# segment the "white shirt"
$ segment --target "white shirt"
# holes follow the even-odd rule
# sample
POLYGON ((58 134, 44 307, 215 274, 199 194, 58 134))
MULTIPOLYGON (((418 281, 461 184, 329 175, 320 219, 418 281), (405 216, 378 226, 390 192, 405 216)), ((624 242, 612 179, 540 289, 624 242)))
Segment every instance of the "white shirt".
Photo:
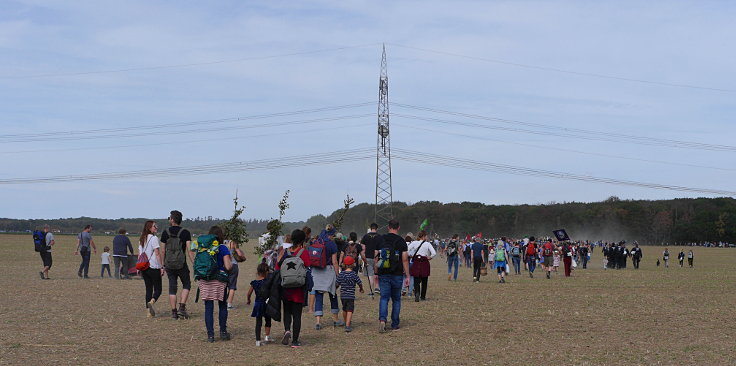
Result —
POLYGON ((153 269, 160 269, 162 265, 158 262, 158 258, 154 255, 154 250, 160 247, 159 239, 155 236, 151 234, 149 234, 146 242, 143 247, 139 245, 139 253, 143 253, 145 252, 148 257, 149 261, 149 267, 153 269))
POLYGON ((412 241, 408 246, 408 253, 409 257, 413 257, 416 254, 427 257, 432 258, 436 256, 436 252, 431 243, 427 241, 424 242, 424 245, 422 245, 422 241, 412 241), (418 249, 420 252, 416 253, 418 249), (420 245, 422 249, 419 249, 420 245))
POLYGON ((110 256, 109 252, 103 252, 101 256, 101 264, 110 264, 110 256))
POLYGON ((45 238, 47 246, 47 252, 51 252, 52 250, 51 242, 55 240, 54 235, 50 232, 48 232, 45 238))

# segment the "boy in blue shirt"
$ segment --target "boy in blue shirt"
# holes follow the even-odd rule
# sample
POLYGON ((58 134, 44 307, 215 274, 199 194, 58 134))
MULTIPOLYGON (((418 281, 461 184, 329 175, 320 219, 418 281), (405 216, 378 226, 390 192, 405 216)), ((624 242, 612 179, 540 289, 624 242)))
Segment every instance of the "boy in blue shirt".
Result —
POLYGON ((343 309, 343 316, 345 324, 345 332, 352 332, 351 321, 354 310, 355 292, 355 285, 358 284, 360 293, 364 292, 361 280, 357 273, 353 271, 355 264, 354 258, 350 256, 346 256, 343 261, 344 269, 338 276, 336 282, 340 289, 340 293, 343 309))

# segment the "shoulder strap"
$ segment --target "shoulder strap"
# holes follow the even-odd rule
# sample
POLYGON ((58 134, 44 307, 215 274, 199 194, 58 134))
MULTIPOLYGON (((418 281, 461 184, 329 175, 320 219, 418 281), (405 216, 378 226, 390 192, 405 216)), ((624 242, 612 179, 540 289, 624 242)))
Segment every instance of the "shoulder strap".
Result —
POLYGON ((418 256, 418 253, 421 248, 426 241, 422 241, 412 257, 412 260, 418 256))

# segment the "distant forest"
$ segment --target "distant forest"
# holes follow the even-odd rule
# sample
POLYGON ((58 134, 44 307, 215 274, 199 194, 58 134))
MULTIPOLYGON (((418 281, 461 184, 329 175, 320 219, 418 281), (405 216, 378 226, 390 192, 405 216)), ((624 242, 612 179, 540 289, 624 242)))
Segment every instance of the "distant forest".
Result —
MULTIPOLYGON (((445 237, 455 234, 461 235, 483 233, 484 237, 522 237, 532 235, 539 237, 550 236, 553 229, 565 228, 573 240, 638 241, 643 244, 669 244, 710 241, 736 243, 736 200, 729 198, 704 198, 649 201, 645 200, 621 200, 614 196, 602 202, 586 203, 553 203, 541 205, 487 205, 475 202, 449 203, 444 204, 436 201, 426 201, 410 204, 395 202, 393 206, 394 216, 401 222, 401 233, 416 232, 423 220, 427 219, 429 223, 427 230, 445 237)), ((94 234, 116 233, 119 228, 124 227, 132 234, 139 233, 146 219, 102 219, 82 217, 75 218, 44 220, 21 220, 0 218, 0 232, 25 232, 49 224, 54 231, 59 230, 63 233, 79 233, 86 224, 93 224, 94 234)), ((351 208, 345 216, 342 230, 344 234, 354 231, 360 234, 365 233, 374 216, 374 204, 361 203, 351 208)), ((328 216, 316 215, 303 222, 287 222, 284 227, 288 230, 308 225, 316 232, 326 224, 335 220, 338 210, 328 216)), ((208 217, 185 221, 183 225, 196 234, 207 232, 208 228, 226 220, 208 217)), ((247 220, 247 228, 252 239, 265 232, 267 220, 247 220)), ((156 219, 163 227, 167 219, 156 219)))

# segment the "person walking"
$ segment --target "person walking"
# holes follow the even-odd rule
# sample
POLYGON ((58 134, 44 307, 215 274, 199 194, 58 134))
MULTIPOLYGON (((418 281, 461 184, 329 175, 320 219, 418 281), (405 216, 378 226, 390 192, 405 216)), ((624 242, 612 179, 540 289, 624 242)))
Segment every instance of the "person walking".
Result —
POLYGON ((531 236, 526 246, 525 253, 525 264, 526 262, 529 273, 530 278, 533 278, 533 274, 536 268, 537 260, 537 247, 534 236, 531 236))
POLYGON ((444 250, 448 265, 448 282, 452 279, 456 282, 458 274, 458 269, 460 262, 459 249, 460 251, 460 245, 458 242, 458 234, 454 234, 451 240, 447 244, 444 250), (452 270, 454 265, 454 274, 452 270))
POLYGON ((375 273, 375 253, 376 249, 383 241, 383 236, 377 233, 378 225, 375 223, 370 223, 369 232, 363 236, 360 243, 363 245, 366 265, 365 267, 368 280, 375 292, 373 293, 380 294, 380 288, 375 273))
POLYGON ((337 282, 340 287, 340 297, 343 308, 343 320, 345 323, 345 332, 352 332, 352 318, 355 308, 355 286, 359 285, 359 290, 362 294, 364 291, 361 280, 357 273, 353 270, 355 266, 355 259, 351 256, 344 257, 343 266, 343 271, 337 276, 337 282))
POLYGON ((667 247, 666 247, 663 253, 663 259, 665 267, 666 268, 668 268, 668 264, 670 255, 667 247))
POLYGON ((77 242, 77 249, 74 254, 77 255, 81 255, 82 261, 79 267, 78 277, 87 279, 88 278, 89 267, 91 254, 90 253, 90 246, 96 255, 96 247, 93 239, 90 233, 92 229, 92 225, 86 225, 83 231, 78 235, 77 242))
MULTIPOLYGON (((228 310, 225 296, 227 287, 227 274, 231 270, 232 266, 231 256, 228 247, 224 243, 224 234, 222 230, 219 226, 212 226, 205 237, 200 236, 197 241, 198 245, 195 249, 197 252, 197 256, 211 256, 213 260, 213 266, 216 262, 216 269, 217 275, 213 278, 206 278, 198 277, 200 273, 196 271, 197 265, 195 265, 195 279, 198 279, 198 286, 200 297, 204 302, 205 308, 204 320, 207 333, 207 342, 212 343, 215 341, 214 334, 214 302, 218 301, 218 319, 220 335, 220 340, 227 341, 231 339, 231 335, 227 330, 228 310), (200 248, 207 248, 203 250, 200 248)), ((199 263, 196 257, 195 258, 195 263, 199 263)))
POLYGON ((315 293, 315 308, 314 315, 316 319, 315 327, 316 331, 322 329, 321 320, 324 314, 323 309, 324 294, 327 293, 329 298, 331 310, 333 317, 333 326, 343 326, 344 322, 339 319, 339 306, 336 291, 336 279, 339 273, 338 260, 338 249, 337 245, 334 241, 336 231, 332 225, 327 225, 327 227, 321 232, 319 236, 308 249, 309 255, 314 259, 315 254, 320 260, 311 260, 311 271, 314 283, 313 290, 315 293), (318 245, 320 250, 316 250, 318 245))
POLYGON ((687 255, 689 268, 693 268, 694 254, 692 248, 688 253, 687 255))
MULTIPOLYGON (((303 287, 285 288, 275 293, 282 293, 281 300, 283 307, 283 315, 284 333, 281 344, 285 345, 291 345, 292 349, 301 347, 300 339, 301 319, 303 309, 309 288, 308 287, 308 279, 303 287)), ((284 257, 300 257, 306 269, 311 267, 311 258, 309 252, 305 248, 305 241, 308 237, 303 230, 295 229, 291 234, 292 245, 284 250, 284 254, 277 265, 275 269, 280 272, 284 257)), ((271 297, 268 303, 273 305, 271 297)), ((277 283, 271 286, 279 286, 277 283)), ((273 273, 278 276, 279 272, 273 273)))
POLYGON ((103 252, 101 256, 101 278, 104 278, 105 269, 106 271, 107 269, 108 277, 113 277, 111 276, 110 265, 110 258, 111 256, 109 252, 110 248, 106 245, 103 250, 103 252))
POLYGON ((428 280, 431 271, 430 260, 436 256, 436 251, 431 243, 427 241, 427 233, 423 230, 417 234, 417 240, 411 242, 408 246, 408 254, 412 259, 413 264, 410 270, 412 276, 414 280, 414 292, 415 302, 425 301, 426 299, 428 280))
POLYGON ((155 317, 156 312, 154 306, 160 296, 162 287, 162 278, 164 271, 162 264, 163 262, 161 255, 159 240, 156 234, 158 227, 154 221, 148 220, 144 225, 139 241, 139 247, 138 249, 140 254, 145 254, 148 260, 148 268, 141 270, 141 274, 145 285, 145 298, 148 317, 155 317))
POLYGON ((571 277, 572 265, 573 249, 571 245, 567 240, 562 245, 561 250, 562 254, 562 258, 564 265, 564 273, 565 277, 571 277))
POLYGON ((266 313, 266 297, 261 296, 261 288, 266 278, 269 274, 270 267, 265 263, 261 263, 256 267, 257 275, 256 279, 250 282, 250 287, 247 293, 247 305, 251 305, 251 297, 254 292, 255 294, 255 300, 252 311, 251 316, 255 318, 255 328, 256 346, 261 346, 267 343, 274 342, 270 335, 271 331, 271 319, 266 313), (265 339, 261 342, 261 329, 264 324, 265 319, 265 339))
POLYGON ((522 252, 521 246, 519 242, 515 242, 512 248, 511 249, 511 254, 510 252, 512 262, 516 276, 521 274, 521 250, 522 252))
POLYGON ((49 279, 48 273, 53 263, 51 251, 52 251, 52 246, 55 245, 55 239, 53 233, 51 233, 49 225, 44 225, 43 230, 43 236, 45 243, 45 247, 39 251, 42 260, 43 266, 42 270, 40 273, 41 279, 49 279))
POLYGON ((641 248, 639 248, 638 244, 635 243, 634 246, 631 251, 632 260, 633 266, 634 264, 634 269, 639 269, 640 262, 643 255, 641 248))
MULTIPOLYGON (((190 259, 193 263, 193 253, 189 250, 192 240, 190 231, 181 227, 183 215, 179 210, 171 210, 168 219, 169 227, 162 233, 161 238, 163 257, 165 268, 169 286, 169 303, 171 311, 171 318, 175 320, 181 318, 188 319, 189 315, 186 309, 186 305, 191 288, 191 277, 186 258, 190 255, 190 259), (180 280, 182 285, 182 289, 177 309, 178 280, 180 280)), ((219 244, 224 244, 221 240, 219 244)))
POLYGON ((485 264, 484 257, 484 246, 480 242, 479 238, 475 237, 472 246, 470 246, 470 251, 472 252, 473 264, 473 282, 480 282, 480 277, 481 267, 485 264))
POLYGON ((509 256, 507 251, 505 248, 505 240, 498 240, 497 244, 493 258, 494 262, 494 268, 496 269, 498 278, 499 278, 499 283, 506 283, 505 278, 506 268, 508 261, 509 256))
POLYGON ((678 259, 680 267, 682 268, 684 265, 685 254, 683 250, 681 250, 678 255, 678 259))
POLYGON ((407 245, 403 238, 398 235, 400 227, 398 220, 392 218, 388 223, 388 229, 389 233, 383 236, 383 243, 376 248, 374 257, 377 257, 375 269, 379 279, 380 287, 379 316, 379 332, 383 334, 386 330, 386 325, 388 314, 388 303, 390 298, 392 303, 391 318, 391 329, 398 330, 400 326, 401 292, 403 286, 408 286, 410 273, 409 272, 407 245))
POLYGON ((113 238, 113 259, 115 275, 115 279, 130 279, 128 272, 129 267, 128 260, 128 253, 133 256, 134 252, 130 239, 126 235, 127 232, 125 228, 120 228, 117 235, 113 238))
POLYGON ((543 259, 544 267, 546 271, 546 278, 549 279, 551 278, 551 272, 553 268, 554 261, 553 257, 555 249, 554 245, 553 245, 551 240, 549 240, 543 244, 541 250, 543 259))

